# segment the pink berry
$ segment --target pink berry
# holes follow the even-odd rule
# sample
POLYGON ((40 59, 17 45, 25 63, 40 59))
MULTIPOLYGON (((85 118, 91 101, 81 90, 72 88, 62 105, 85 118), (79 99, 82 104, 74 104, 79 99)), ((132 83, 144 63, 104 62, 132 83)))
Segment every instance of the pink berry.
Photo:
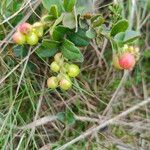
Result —
POLYGON ((121 67, 124 69, 129 70, 133 68, 135 64, 136 60, 135 62, 135 57, 130 53, 125 53, 122 55, 121 56, 119 59, 120 68, 121 67))
POLYGON ((21 34, 23 33, 17 32, 13 35, 12 39, 13 37, 13 41, 17 44, 21 45, 25 44, 26 40, 26 39, 25 35, 21 34))
POLYGON ((20 24, 18 28, 18 31, 24 34, 26 34, 30 33, 32 29, 32 25, 30 25, 30 24, 25 22, 25 23, 20 24))

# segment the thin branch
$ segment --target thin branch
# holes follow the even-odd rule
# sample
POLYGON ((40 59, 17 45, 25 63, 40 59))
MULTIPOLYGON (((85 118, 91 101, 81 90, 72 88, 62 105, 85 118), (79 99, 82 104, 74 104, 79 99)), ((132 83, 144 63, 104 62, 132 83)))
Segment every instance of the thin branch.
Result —
POLYGON ((143 106, 149 103, 150 103, 150 98, 149 98, 145 100, 144 101, 132 107, 121 113, 115 117, 106 121, 103 123, 93 128, 93 127, 88 130, 79 136, 67 143, 60 147, 54 150, 64 150, 71 145, 85 138, 93 133, 97 132, 101 129, 105 127, 110 124, 111 124, 121 118, 126 116, 132 112, 133 112, 143 106))
POLYGON ((118 87, 112 97, 110 101, 109 102, 109 103, 105 109, 103 113, 103 115, 108 114, 111 112, 111 107, 114 102, 115 101, 117 96, 119 92, 122 88, 128 76, 129 72, 125 70, 124 73, 124 74, 120 82, 118 87))

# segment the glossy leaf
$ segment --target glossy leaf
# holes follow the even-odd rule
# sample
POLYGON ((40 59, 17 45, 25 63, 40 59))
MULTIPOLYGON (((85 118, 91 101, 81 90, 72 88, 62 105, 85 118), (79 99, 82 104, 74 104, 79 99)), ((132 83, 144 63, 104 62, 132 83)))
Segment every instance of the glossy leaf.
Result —
POLYGON ((105 20, 101 15, 97 15, 91 18, 91 20, 92 26, 95 27, 101 26, 105 21, 105 20))
POLYGON ((123 43, 125 35, 125 32, 121 32, 117 34, 116 34, 114 38, 115 41, 123 43))
POLYGON ((140 33, 132 30, 128 30, 124 32, 121 32, 115 35, 114 40, 116 41, 124 44, 132 42, 137 39, 140 35, 140 33))
POLYGON ((127 29, 129 25, 128 21, 124 19, 119 21, 113 26, 113 28, 111 30, 111 36, 115 36, 117 34, 121 32, 125 32, 127 29))
POLYGON ((86 30, 86 36, 91 39, 95 38, 96 37, 96 33, 94 29, 90 28, 87 32, 86 30))
POLYGON ((132 30, 128 30, 125 32, 124 43, 128 43, 132 42, 137 39, 140 35, 140 33, 132 30))
POLYGON ((68 30, 68 29, 61 25, 57 26, 56 26, 53 31, 52 36, 53 39, 57 41, 63 40, 63 39, 65 35, 68 30))
POLYGON ((13 48, 13 55, 14 53, 15 57, 19 57, 20 58, 26 56, 28 52, 25 48, 24 46, 19 45, 15 45, 13 48))
POLYGON ((54 19, 58 18, 58 9, 57 5, 52 5, 50 9, 50 14, 54 17, 52 18, 56 18, 54 19))
POLYGON ((73 30, 67 33, 67 38, 77 46, 81 47, 84 46, 88 46, 90 41, 90 40, 86 35, 86 31, 82 29, 78 29, 78 32, 74 33, 76 32, 73 30))
POLYGON ((74 6, 75 6, 76 2, 76 0, 64 0, 64 4, 63 5, 64 7, 67 12, 71 12, 72 11, 74 6))
POLYGON ((49 12, 51 8, 54 4, 55 5, 58 7, 59 13, 59 14, 64 11, 63 6, 62 0, 42 0, 43 5, 49 12))
POLYGON ((36 51, 37 55, 40 57, 49 57, 54 56, 54 55, 58 50, 60 43, 56 41, 50 40, 45 39, 45 41, 44 39, 41 45, 36 51))
POLYGON ((64 42, 63 42, 61 47, 60 48, 63 54, 63 56, 69 60, 81 62, 83 62, 84 59, 82 54, 78 48, 71 42, 69 40, 65 39, 64 42))

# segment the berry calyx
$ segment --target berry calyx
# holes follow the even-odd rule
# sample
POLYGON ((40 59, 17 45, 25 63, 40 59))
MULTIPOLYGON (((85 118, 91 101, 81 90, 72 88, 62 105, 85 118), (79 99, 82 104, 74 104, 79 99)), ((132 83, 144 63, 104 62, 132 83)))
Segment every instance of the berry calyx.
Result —
POLYGON ((66 75, 64 79, 63 77, 60 81, 59 85, 62 90, 67 90, 71 88, 72 87, 72 83, 69 77, 67 76, 66 75))
POLYGON ((60 69, 60 67, 57 62, 53 61, 50 66, 50 69, 54 72, 58 72, 60 69))
POLYGON ((35 33, 36 33, 38 37, 42 37, 44 33, 44 30, 43 23, 39 22, 37 22, 33 24, 33 29, 35 33))
POLYGON ((119 59, 119 63, 120 67, 124 68, 122 69, 130 70, 134 67, 135 63, 135 57, 130 53, 125 53, 121 55, 119 59))
POLYGON ((68 71, 68 75, 71 77, 75 77, 78 76, 79 72, 80 74, 80 71, 79 67, 75 64, 72 64, 67 67, 68 71))
POLYGON ((13 41, 17 44, 21 45, 25 44, 26 40, 26 39, 25 35, 21 34, 23 33, 17 32, 13 35, 12 39, 13 37, 13 41))
POLYGON ((54 89, 57 88, 58 84, 58 80, 57 77, 53 77, 55 76, 51 77, 47 80, 47 84, 48 88, 54 89))
POLYGON ((25 22, 25 23, 20 24, 18 28, 18 31, 22 33, 22 34, 26 34, 26 35, 30 33, 32 29, 32 25, 30 25, 30 24, 25 22))
POLYGON ((36 45, 38 42, 38 35, 37 37, 36 33, 32 32, 30 33, 26 36, 26 38, 27 44, 32 45, 36 45))
POLYGON ((119 70, 124 69, 120 66, 118 57, 119 56, 115 55, 114 54, 112 62, 114 67, 117 69, 121 69, 119 70))

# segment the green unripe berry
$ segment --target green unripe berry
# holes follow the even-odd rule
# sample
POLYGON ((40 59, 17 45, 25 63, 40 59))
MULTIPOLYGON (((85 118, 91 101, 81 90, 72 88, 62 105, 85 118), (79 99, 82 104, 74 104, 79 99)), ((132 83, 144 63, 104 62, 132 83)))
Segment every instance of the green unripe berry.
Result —
POLYGON ((29 33, 26 37, 27 44, 32 45, 36 45, 38 42, 38 37, 35 32, 30 32, 32 33, 29 33))
POLYGON ((62 90, 67 90, 71 88, 72 87, 72 83, 69 77, 67 76, 64 77, 66 78, 62 78, 59 85, 62 90))
POLYGON ((54 72, 59 72, 60 68, 60 67, 57 62, 53 61, 50 66, 50 69, 54 72))
POLYGON ((26 40, 25 34, 24 36, 22 33, 18 32, 16 32, 13 36, 13 41, 17 44, 21 45, 25 44, 26 40))
POLYGON ((63 65, 64 61, 64 58, 62 57, 62 53, 57 53, 54 57, 54 59, 59 65, 63 65))
POLYGON ((68 66, 68 74, 70 77, 74 77, 78 76, 78 75, 80 72, 80 70, 78 66, 74 64, 72 64, 68 66))
POLYGON ((43 23, 39 22, 37 22, 33 24, 33 29, 35 33, 36 33, 38 37, 42 37, 43 36, 44 30, 43 23))
POLYGON ((55 61, 58 62, 59 62, 62 56, 62 53, 57 53, 54 57, 55 61))
POLYGON ((54 89, 57 88, 58 84, 58 80, 57 77, 53 77, 55 76, 51 77, 47 80, 47 84, 48 88, 54 89))

